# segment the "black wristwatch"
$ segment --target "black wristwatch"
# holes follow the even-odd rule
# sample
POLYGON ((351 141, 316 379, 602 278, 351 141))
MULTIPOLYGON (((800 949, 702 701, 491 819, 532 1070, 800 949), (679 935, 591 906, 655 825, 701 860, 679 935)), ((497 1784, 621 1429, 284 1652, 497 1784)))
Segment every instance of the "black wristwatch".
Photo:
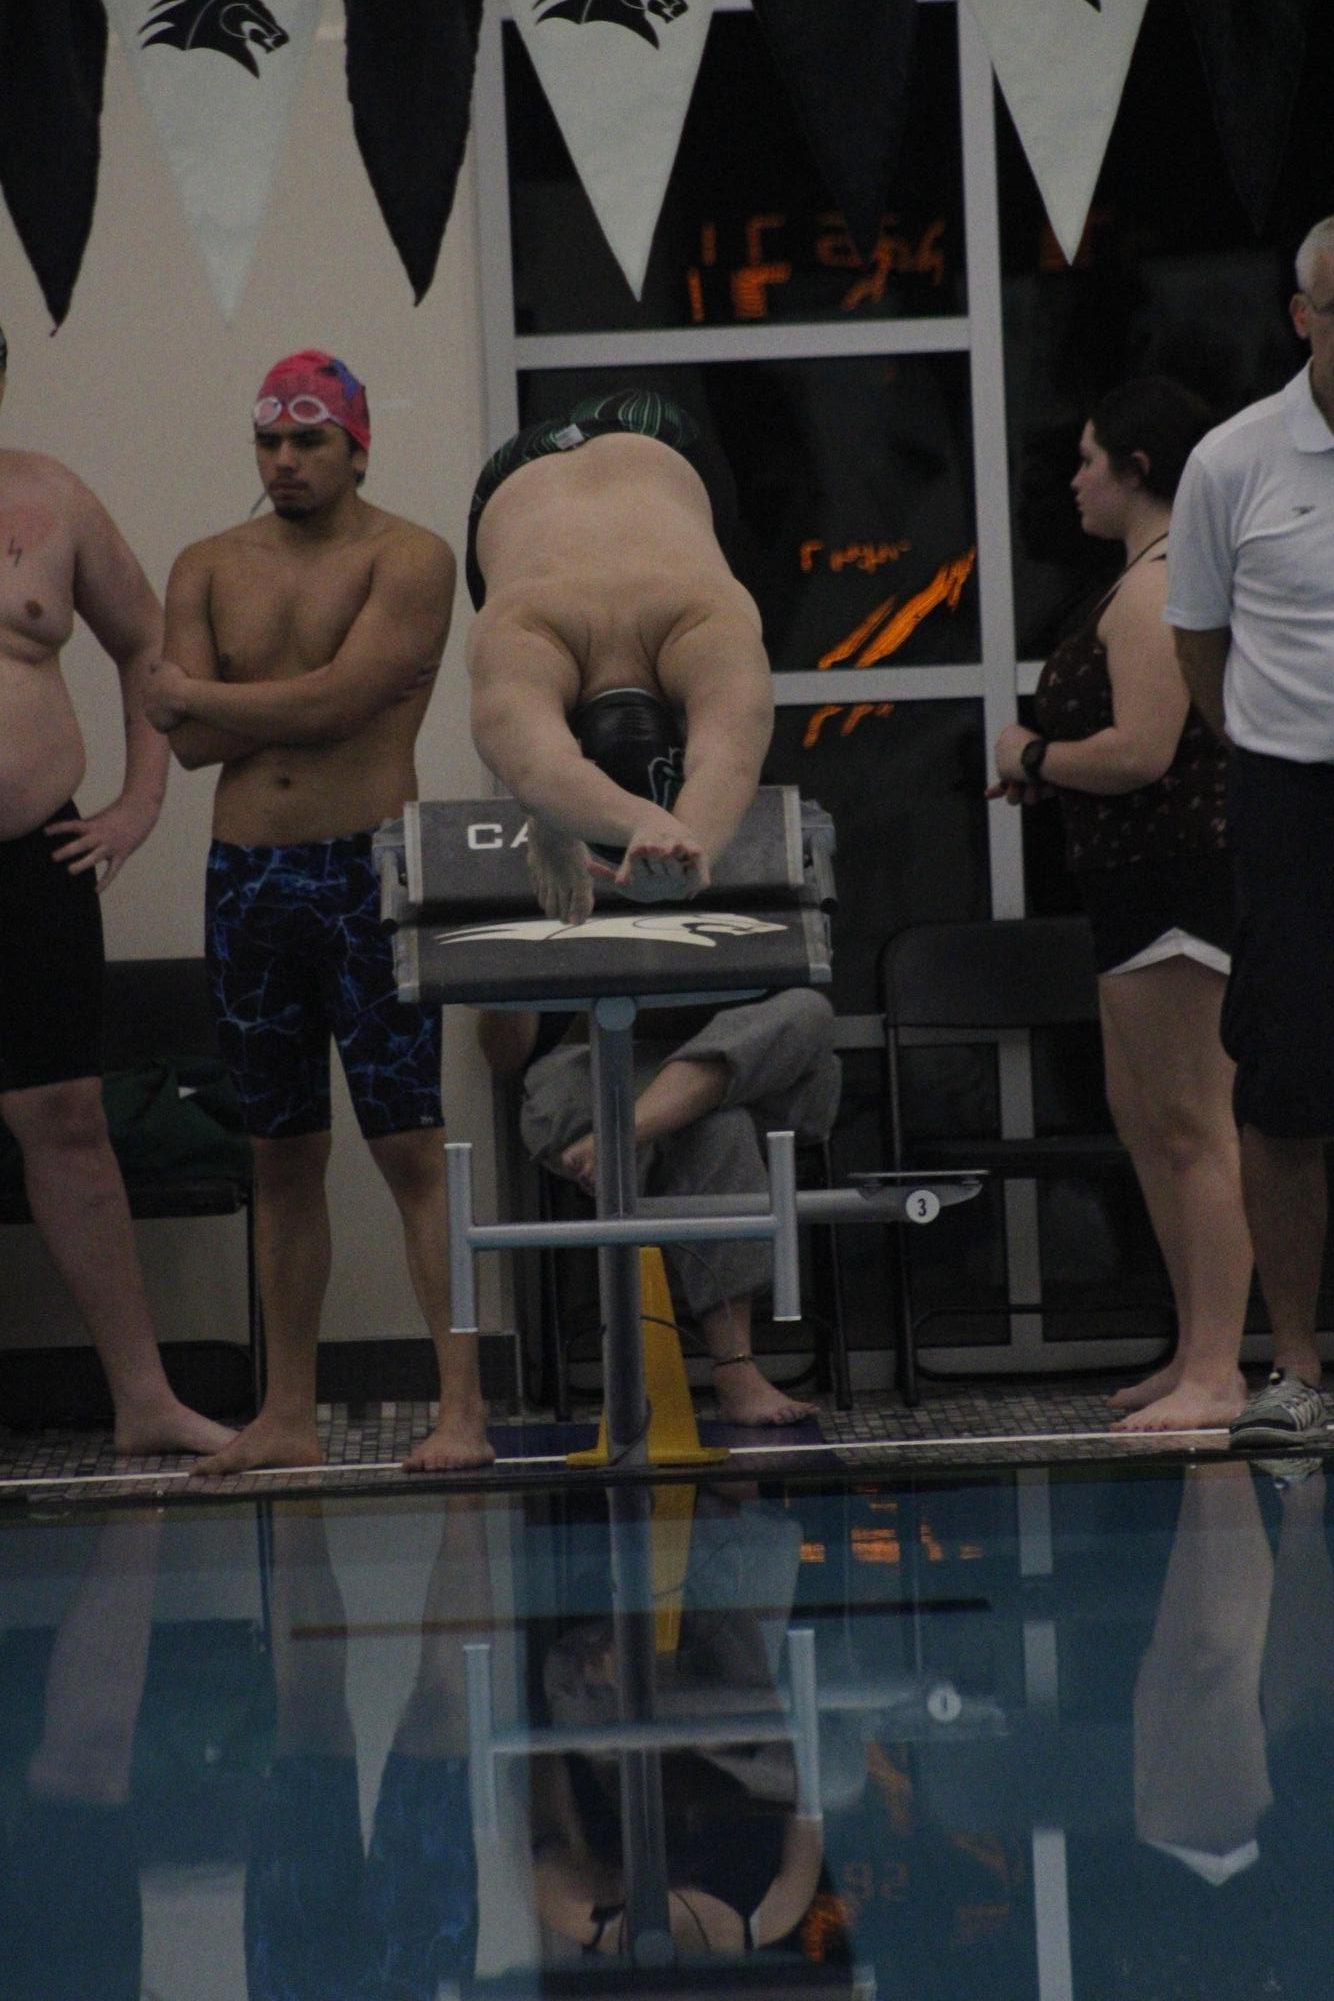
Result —
POLYGON ((1019 762, 1027 779, 1035 784, 1039 782, 1043 764, 1049 748, 1048 740, 1040 736, 1035 736, 1025 744, 1020 754, 1019 762))

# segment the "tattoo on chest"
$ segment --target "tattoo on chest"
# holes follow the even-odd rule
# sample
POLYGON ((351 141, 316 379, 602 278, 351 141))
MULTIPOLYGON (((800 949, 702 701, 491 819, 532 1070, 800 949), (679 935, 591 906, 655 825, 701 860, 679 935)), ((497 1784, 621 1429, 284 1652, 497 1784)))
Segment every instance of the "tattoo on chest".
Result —
POLYGON ((16 535, 11 535, 8 541, 6 553, 11 557, 15 568, 23 555, 24 550, 16 535))

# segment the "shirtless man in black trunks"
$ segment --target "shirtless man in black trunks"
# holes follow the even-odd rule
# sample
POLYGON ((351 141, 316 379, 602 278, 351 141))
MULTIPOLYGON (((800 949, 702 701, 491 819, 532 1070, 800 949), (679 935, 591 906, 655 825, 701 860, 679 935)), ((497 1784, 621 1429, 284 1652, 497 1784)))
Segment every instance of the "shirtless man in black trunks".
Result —
POLYGON ((449 1332, 439 1010, 400 1004, 370 856, 371 831, 417 793, 413 751, 449 629, 455 579, 454 557, 440 538, 359 498, 371 432, 364 390, 343 364, 316 350, 280 361, 264 381, 254 411, 257 464, 274 512, 188 548, 175 563, 167 596, 171 661, 156 677, 148 712, 187 767, 220 764, 208 875, 206 935, 222 1048, 240 1093, 257 1169, 257 1254, 270 1362, 267 1396, 257 1420, 200 1470, 223 1472, 320 1460, 315 1414, 316 1351, 331 1254, 324 1178, 330 1151, 329 1041, 336 1038, 360 1127, 401 1213, 412 1285, 436 1346, 441 1378, 440 1420, 405 1463, 435 1470, 491 1463, 475 1338, 449 1332))
MULTIPOLYGON (((142 570, 100 502, 63 464, 31 452, 0 449, 0 1114, 22 1151, 26 1192, 35 1223, 84 1320, 106 1372, 115 1408, 115 1445, 123 1452, 212 1451, 232 1435, 178 1402, 163 1372, 137 1258, 125 1190, 107 1134, 100 1085, 103 942, 98 896, 152 830, 163 802, 169 759, 143 713, 142 696, 149 669, 162 655, 162 613, 142 570), (126 763, 121 797, 92 817, 81 817, 71 800, 86 771, 84 743, 60 666, 77 610, 118 668, 124 695, 126 763)), ((0 398, 5 388, 6 348, 0 333, 0 398)))
POLYGON ((568 418, 533 426, 492 455, 477 485, 469 528, 468 582, 479 612, 470 636, 473 736, 483 760, 530 813, 530 861, 543 909, 567 922, 583 921, 593 906, 590 872, 612 879, 638 901, 697 895, 752 801, 772 729, 772 692, 758 609, 731 572, 719 544, 721 495, 709 491, 699 429, 685 411, 653 392, 624 390, 577 405, 568 418), (684 737, 683 783, 645 798, 612 776, 624 751, 659 766, 684 737), (585 843, 609 846, 614 862, 591 857, 585 843))

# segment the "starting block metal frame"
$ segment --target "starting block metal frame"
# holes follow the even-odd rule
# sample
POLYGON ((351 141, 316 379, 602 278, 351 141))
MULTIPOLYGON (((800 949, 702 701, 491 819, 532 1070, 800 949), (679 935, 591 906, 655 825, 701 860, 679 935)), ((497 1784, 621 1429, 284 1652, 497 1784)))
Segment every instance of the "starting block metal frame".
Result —
POLYGON ((484 1251, 585 1246, 597 1249, 603 1328, 605 1420, 610 1463, 627 1469, 652 1463, 641 1337, 640 1246, 750 1239, 772 1244, 774 1319, 801 1318, 797 1226, 803 1216, 824 1221, 931 1221, 945 1203, 968 1199, 981 1185, 980 1177, 943 1177, 914 1187, 796 1192, 794 1135, 768 1135, 770 1196, 655 1200, 637 1194, 633 1118, 633 1026, 641 1007, 721 1004, 796 985, 827 986, 831 979, 828 915, 833 906, 833 826, 821 809, 803 806, 794 788, 762 788, 705 895, 684 907, 630 905, 599 887, 593 920, 577 927, 535 918, 525 851, 526 814, 516 800, 410 803, 401 822, 388 823, 374 837, 384 921, 394 930, 395 964, 403 999, 589 1013, 598 1214, 592 1221, 483 1224, 475 1216, 470 1145, 446 1145, 451 1259, 451 1320, 456 1332, 478 1331, 474 1256, 484 1251))
POLYGON ((658 1216, 642 1213, 637 1195, 633 1116, 633 1025, 638 1009, 634 998, 615 996, 596 999, 590 1011, 597 1215, 590 1221, 486 1225, 475 1220, 469 1143, 446 1144, 451 1261, 451 1318, 455 1331, 477 1331, 474 1257, 478 1252, 525 1248, 590 1246, 597 1249, 603 1338, 605 1416, 609 1459, 614 1465, 650 1464, 649 1422, 641 1334, 642 1305, 639 1254, 641 1246, 746 1239, 770 1241, 774 1250, 774 1318, 793 1321, 801 1318, 794 1135, 787 1131, 767 1135, 771 1199, 744 1213, 721 1204, 721 1213, 658 1216))

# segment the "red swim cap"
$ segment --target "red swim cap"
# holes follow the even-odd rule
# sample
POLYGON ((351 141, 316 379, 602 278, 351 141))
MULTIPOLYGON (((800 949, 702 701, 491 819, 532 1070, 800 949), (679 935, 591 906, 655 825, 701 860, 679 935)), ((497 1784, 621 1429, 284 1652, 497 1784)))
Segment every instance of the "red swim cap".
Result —
POLYGON ((371 433, 366 389, 342 362, 322 350, 305 350, 288 356, 275 363, 263 380, 253 413, 257 427, 275 423, 284 415, 296 423, 331 421, 345 430, 360 448, 369 449, 371 433), (322 414, 315 414, 315 405, 322 414))

